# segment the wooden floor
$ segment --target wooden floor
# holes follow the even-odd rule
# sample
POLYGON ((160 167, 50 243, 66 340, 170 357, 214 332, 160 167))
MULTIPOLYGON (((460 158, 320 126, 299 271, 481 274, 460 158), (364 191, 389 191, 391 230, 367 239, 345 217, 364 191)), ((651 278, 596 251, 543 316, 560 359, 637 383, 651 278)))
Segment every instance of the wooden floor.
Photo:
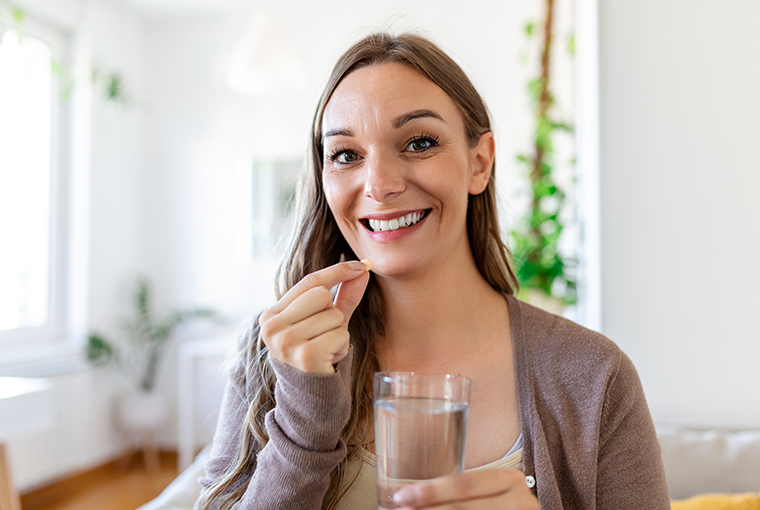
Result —
POLYGON ((177 475, 177 456, 175 452, 160 452, 160 468, 152 473, 148 471, 141 456, 135 455, 126 466, 116 461, 21 495, 22 510, 134 510, 157 496, 177 475))

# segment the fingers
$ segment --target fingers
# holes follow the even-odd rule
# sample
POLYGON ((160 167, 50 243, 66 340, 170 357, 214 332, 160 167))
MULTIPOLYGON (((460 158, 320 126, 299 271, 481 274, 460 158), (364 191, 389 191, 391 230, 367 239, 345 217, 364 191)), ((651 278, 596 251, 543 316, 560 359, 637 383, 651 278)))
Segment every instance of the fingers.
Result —
POLYGON ((320 286, 330 289, 341 283, 355 278, 366 272, 371 265, 360 261, 348 261, 331 266, 307 275, 287 292, 270 310, 275 314, 281 312, 286 308, 299 296, 310 289, 320 286))
POLYGON ((334 305, 344 314, 344 325, 347 326, 354 311, 360 302, 367 287, 370 278, 369 271, 368 271, 351 280, 343 281, 340 285, 335 300, 334 305))
POLYGON ((261 336, 273 357, 302 371, 314 373, 334 373, 333 365, 345 357, 349 348, 348 320, 360 301, 368 283, 370 263, 352 261, 335 265, 308 275, 285 294, 274 306, 262 313, 259 319, 261 336), (329 289, 337 285, 341 285, 334 303, 329 289))
POLYGON ((527 497, 516 496, 511 493, 504 493, 497 496, 446 503, 440 505, 436 504, 430 506, 418 507, 398 507, 397 510, 416 510, 420 509, 431 510, 540 510, 540 507, 535 497, 531 495, 527 497))
POLYGON ((323 334, 334 329, 342 327, 344 321, 344 317, 341 311, 334 307, 330 307, 297 322, 289 324, 279 333, 280 337, 278 342, 280 350, 286 350, 291 349, 304 341, 311 341, 323 334))
POLYGON ((285 325, 281 324, 281 317, 277 316, 262 325, 262 337, 269 350, 270 355, 283 362, 305 372, 316 373, 334 373, 333 364, 346 356, 349 340, 349 332, 344 326, 344 316, 336 307, 332 306, 293 324, 285 325))
POLYGON ((285 328, 298 323, 316 314, 329 308, 334 308, 333 303, 333 298, 329 290, 324 287, 319 286, 310 289, 295 298, 290 305, 278 313, 274 313, 272 309, 265 311, 266 316, 261 320, 279 329, 285 328))
POLYGON ((393 498, 395 503, 415 508, 458 509, 503 508, 497 502, 510 505, 509 508, 520 509, 539 509, 537 501, 526 486, 524 475, 518 470, 494 469, 464 473, 438 478, 429 482, 409 485, 397 491, 393 498))
MULTIPOLYGON (((451 501, 462 499, 467 496, 472 497, 480 497, 505 492, 519 481, 514 479, 520 473, 501 469, 476 472, 471 472, 441 477, 425 483, 409 485, 401 489, 394 494, 394 501, 400 503, 422 505, 438 502, 451 501)), ((521 482, 524 486, 524 478, 521 482)))
POLYGON ((333 366, 336 353, 346 350, 349 343, 349 332, 343 327, 334 329, 322 334, 308 342, 300 344, 292 353, 292 358, 296 363, 298 368, 304 372, 330 374, 335 372, 333 366))

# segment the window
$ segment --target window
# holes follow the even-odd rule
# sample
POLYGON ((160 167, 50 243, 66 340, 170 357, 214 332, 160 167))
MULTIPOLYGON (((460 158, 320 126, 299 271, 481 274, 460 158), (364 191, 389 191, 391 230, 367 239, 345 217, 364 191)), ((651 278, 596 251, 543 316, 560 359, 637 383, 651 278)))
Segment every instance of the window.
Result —
POLYGON ((65 315, 61 295, 64 279, 61 260, 64 253, 65 207, 62 192, 66 177, 64 152, 65 142, 65 99, 61 97, 58 75, 54 70, 64 65, 64 37, 52 28, 28 19, 19 27, 0 22, 0 343, 53 339, 61 333, 65 315))

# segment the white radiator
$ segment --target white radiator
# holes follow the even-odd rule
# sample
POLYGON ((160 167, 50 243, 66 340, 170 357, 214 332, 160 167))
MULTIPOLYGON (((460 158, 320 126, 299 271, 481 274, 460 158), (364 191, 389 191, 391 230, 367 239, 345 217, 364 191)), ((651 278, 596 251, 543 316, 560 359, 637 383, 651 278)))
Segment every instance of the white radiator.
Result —
MULTIPOLYGON (((11 441, 8 446, 11 468, 17 489, 23 491, 98 465, 108 461, 118 455, 120 444, 120 434, 114 422, 111 406, 112 397, 119 389, 119 381, 113 374, 107 371, 85 368, 73 372, 56 374, 42 373, 24 375, 44 376, 51 384, 53 395, 53 428, 11 441)), ((18 416, 18 420, 25 420, 24 416, 18 416)))

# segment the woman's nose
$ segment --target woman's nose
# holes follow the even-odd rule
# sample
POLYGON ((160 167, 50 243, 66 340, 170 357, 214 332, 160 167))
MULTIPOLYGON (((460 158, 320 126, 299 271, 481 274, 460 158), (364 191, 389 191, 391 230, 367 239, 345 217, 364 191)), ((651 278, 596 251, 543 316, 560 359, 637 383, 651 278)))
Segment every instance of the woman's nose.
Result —
POLYGON ((387 201, 403 192, 406 188, 406 184, 402 164, 392 158, 379 155, 372 155, 365 164, 366 174, 365 179, 365 196, 379 202, 387 201))

